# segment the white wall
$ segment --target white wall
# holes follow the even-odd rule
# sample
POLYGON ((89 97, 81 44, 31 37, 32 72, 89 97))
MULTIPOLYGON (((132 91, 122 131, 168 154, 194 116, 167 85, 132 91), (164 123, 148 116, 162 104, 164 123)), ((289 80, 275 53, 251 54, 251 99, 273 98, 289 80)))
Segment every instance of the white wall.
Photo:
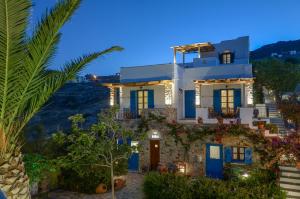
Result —
POLYGON ((151 79, 149 80, 150 82, 153 77, 153 79, 163 77, 167 77, 167 79, 173 79, 173 68, 174 70, 173 64, 160 64, 156 65, 143 66, 131 67, 123 67, 121 68, 120 77, 121 83, 122 81, 131 82, 135 82, 135 80, 140 79, 151 79))

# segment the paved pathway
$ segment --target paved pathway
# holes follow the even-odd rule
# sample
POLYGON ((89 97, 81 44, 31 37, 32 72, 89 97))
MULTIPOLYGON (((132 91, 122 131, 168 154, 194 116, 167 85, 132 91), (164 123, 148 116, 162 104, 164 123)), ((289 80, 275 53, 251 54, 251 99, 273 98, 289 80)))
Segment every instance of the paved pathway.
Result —
MULTIPOLYGON (((126 180, 127 184, 125 187, 120 190, 116 192, 116 195, 117 199, 143 199, 142 185, 144 176, 140 174, 134 173, 128 173, 127 178, 126 180)), ((110 192, 103 194, 92 194, 90 195, 64 191, 56 191, 48 194, 49 199, 111 199, 111 194, 110 192)))

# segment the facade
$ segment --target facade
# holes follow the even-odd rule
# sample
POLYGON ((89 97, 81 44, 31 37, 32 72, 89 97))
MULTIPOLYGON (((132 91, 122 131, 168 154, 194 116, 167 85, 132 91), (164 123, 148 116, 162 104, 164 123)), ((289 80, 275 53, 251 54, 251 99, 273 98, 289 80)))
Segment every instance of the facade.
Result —
MULTIPOLYGON (((249 37, 241 37, 213 44, 208 42, 177 46, 172 47, 173 51, 173 63, 132 67, 122 67, 120 73, 120 83, 105 84, 111 89, 110 105, 114 105, 119 102, 120 108, 119 119, 126 120, 128 125, 143 115, 150 111, 166 115, 170 121, 191 125, 211 125, 220 123, 220 117, 223 124, 242 124, 251 128, 258 128, 252 125, 256 118, 253 114, 254 110, 252 90, 254 79, 252 72, 252 66, 249 62, 249 37), (185 61, 188 54, 196 55, 189 64, 185 61)), ((142 148, 139 158, 135 157, 139 164, 138 169, 148 165, 152 170, 160 164, 166 164, 171 161, 183 162, 190 172, 197 175, 202 173, 214 177, 221 177, 221 171, 209 173, 212 168, 218 170, 222 169, 226 154, 235 152, 242 154, 240 163, 252 164, 252 151, 251 145, 244 138, 230 139, 224 138, 225 142, 221 144, 215 142, 211 139, 197 143, 190 148, 189 161, 186 161, 186 154, 183 155, 182 146, 176 145, 166 133, 163 126, 154 124, 149 133, 148 140, 141 142, 142 148)), ((266 117, 266 110, 259 110, 260 117, 266 117)))

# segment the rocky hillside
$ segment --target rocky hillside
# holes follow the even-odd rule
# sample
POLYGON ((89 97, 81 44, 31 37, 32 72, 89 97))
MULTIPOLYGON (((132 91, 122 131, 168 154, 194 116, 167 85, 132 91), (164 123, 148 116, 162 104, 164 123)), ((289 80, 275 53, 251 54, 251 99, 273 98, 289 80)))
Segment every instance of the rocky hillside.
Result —
POLYGON ((253 60, 257 60, 272 57, 274 57, 282 59, 291 58, 289 57, 296 58, 300 58, 300 40, 293 40, 291 41, 281 41, 263 46, 251 52, 251 59, 253 60))
POLYGON ((87 83, 68 83, 54 95, 44 107, 30 122, 27 128, 30 128, 30 131, 34 131, 36 126, 39 125, 43 126, 47 134, 49 134, 58 130, 64 130, 70 128, 70 123, 68 117, 78 113, 83 113, 87 120, 87 124, 91 124, 97 121, 97 115, 101 109, 108 107, 109 99, 109 89, 105 87, 101 86, 96 82, 89 82, 87 83))

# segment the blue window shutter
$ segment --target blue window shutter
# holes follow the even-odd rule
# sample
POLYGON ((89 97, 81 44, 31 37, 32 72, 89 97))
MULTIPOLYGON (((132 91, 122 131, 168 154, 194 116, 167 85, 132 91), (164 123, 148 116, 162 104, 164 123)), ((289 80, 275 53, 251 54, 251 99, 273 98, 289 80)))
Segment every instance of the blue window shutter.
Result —
POLYGON ((245 164, 252 164, 252 148, 245 148, 245 164))
POLYGON ((221 90, 214 90, 213 97, 213 101, 214 111, 217 113, 221 113, 221 90))
POLYGON ((238 107, 241 107, 241 89, 235 89, 234 92, 234 107, 235 111, 238 107))
POLYGON ((127 139, 127 143, 130 147, 131 145, 131 138, 129 136, 127 139))
POLYGON ((123 143, 123 139, 122 138, 118 138, 117 143, 118 145, 122 145, 123 143))
POLYGON ((232 148, 230 146, 226 146, 228 147, 225 147, 225 161, 226 163, 230 163, 232 160, 232 148))
POLYGON ((130 110, 133 115, 134 113, 134 116, 137 115, 137 91, 130 91, 130 110))
POLYGON ((154 108, 154 90, 148 90, 148 108, 154 108))

